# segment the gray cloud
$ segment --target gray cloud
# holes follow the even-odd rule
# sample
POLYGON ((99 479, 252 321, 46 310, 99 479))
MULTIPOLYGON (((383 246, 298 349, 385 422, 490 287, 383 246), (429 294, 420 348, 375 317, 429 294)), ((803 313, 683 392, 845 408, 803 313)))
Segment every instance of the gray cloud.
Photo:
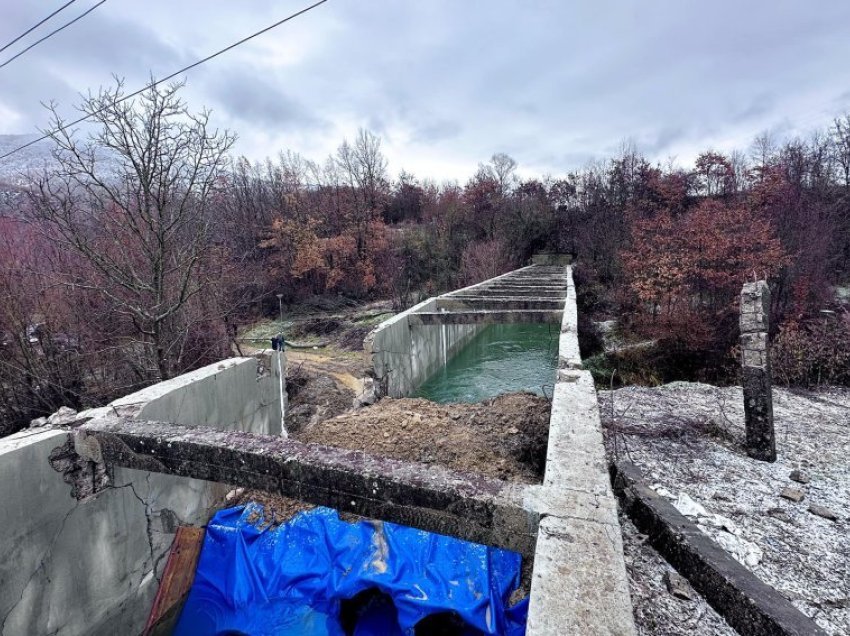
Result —
POLYGON ((214 107, 222 109, 242 125, 259 126, 285 131, 295 128, 322 129, 330 125, 296 99, 285 93, 281 87, 265 79, 262 74, 253 74, 237 70, 232 70, 218 75, 208 88, 209 94, 216 103, 214 107))
MULTIPOLYGON (((522 165, 557 175, 617 150, 627 138, 656 160, 673 155, 686 162, 704 148, 746 148, 755 134, 765 129, 790 132, 798 125, 823 126, 842 109, 850 108, 850 4, 843 0, 823 0, 813 7, 793 0, 720 1, 711 3, 644 3, 600 0, 590 3, 432 0, 410 4, 386 0, 353 2, 334 1, 190 73, 186 96, 192 108, 210 107, 245 140, 238 150, 256 158, 277 152, 280 143, 318 160, 363 125, 382 135, 393 164, 429 177, 464 179, 495 151, 509 151, 522 165)), ((14 114, 0 122, 0 133, 28 132, 45 121, 37 103, 54 97, 70 108, 78 92, 110 83, 111 73, 126 76, 129 87, 141 86, 151 72, 160 77, 302 7, 296 0, 247 0, 241 3, 212 3, 196 0, 173 3, 129 3, 112 0, 79 23, 0 71, 0 110, 14 114)), ((47 11, 41 3, 6 3, 1 39, 24 30, 47 11)))

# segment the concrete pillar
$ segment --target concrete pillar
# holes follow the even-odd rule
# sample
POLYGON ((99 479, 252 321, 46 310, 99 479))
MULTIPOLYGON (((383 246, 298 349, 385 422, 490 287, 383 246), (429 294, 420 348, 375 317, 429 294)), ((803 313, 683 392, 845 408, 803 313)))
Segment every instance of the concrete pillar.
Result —
POLYGON ((766 282, 763 280, 743 285, 741 296, 740 320, 746 436, 746 449, 749 456, 759 460, 772 462, 776 460, 775 437, 773 419, 771 377, 768 348, 768 339, 770 300, 770 292, 766 282))

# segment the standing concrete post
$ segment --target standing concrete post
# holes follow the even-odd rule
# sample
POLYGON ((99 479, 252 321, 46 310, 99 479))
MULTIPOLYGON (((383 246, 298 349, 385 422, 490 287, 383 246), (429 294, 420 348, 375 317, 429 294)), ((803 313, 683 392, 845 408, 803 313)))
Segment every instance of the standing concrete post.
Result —
POLYGON ((775 438, 773 420, 771 377, 768 347, 768 338, 770 299, 770 291, 764 280, 743 285, 741 296, 740 321, 746 437, 746 449, 749 456, 759 460, 772 462, 776 460, 775 438))

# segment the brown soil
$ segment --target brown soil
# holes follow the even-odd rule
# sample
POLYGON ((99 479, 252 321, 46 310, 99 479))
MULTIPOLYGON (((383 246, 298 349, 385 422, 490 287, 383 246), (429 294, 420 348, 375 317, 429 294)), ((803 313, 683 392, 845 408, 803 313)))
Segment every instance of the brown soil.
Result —
POLYGON ((288 431, 293 434, 306 427, 329 418, 335 417, 351 408, 355 396, 362 392, 362 378, 365 373, 365 361, 359 357, 341 359, 313 352, 290 351, 287 354, 287 383, 288 405, 286 416, 286 426, 288 431))
POLYGON ((342 447, 401 460, 443 465, 454 470, 478 473, 489 477, 528 483, 540 483, 545 460, 550 406, 546 399, 529 393, 513 393, 475 404, 437 404, 426 400, 407 398, 399 399, 385 398, 374 405, 322 421, 311 421, 293 435, 300 441, 342 447))

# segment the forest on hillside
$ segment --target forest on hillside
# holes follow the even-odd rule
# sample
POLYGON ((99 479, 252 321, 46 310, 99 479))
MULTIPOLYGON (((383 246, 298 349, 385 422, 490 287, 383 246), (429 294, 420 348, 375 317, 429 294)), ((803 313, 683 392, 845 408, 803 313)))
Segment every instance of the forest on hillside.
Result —
POLYGON ((436 183, 423 175, 391 174, 378 137, 365 129, 324 160, 314 161, 287 150, 259 164, 230 156, 234 137, 211 126, 208 112, 193 112, 180 100, 180 85, 152 89, 136 99, 124 100, 121 85, 89 97, 81 106, 98 128, 90 138, 65 128, 55 114, 52 138, 54 161, 26 184, 5 187, 0 212, 0 324, 0 412, 16 428, 63 405, 79 408, 103 403, 141 387, 228 356, 240 326, 277 313, 279 300, 290 306, 390 298, 399 311, 422 298, 514 269, 540 251, 565 252, 575 257, 583 355, 601 382, 650 384, 682 379, 736 382, 737 298, 744 281, 767 277, 771 287, 774 380, 786 385, 850 384, 850 312, 837 296, 850 282, 850 114, 808 138, 777 141, 761 134, 747 150, 727 155, 706 149, 691 166, 653 164, 630 146, 614 157, 556 177, 520 178, 513 158, 495 153, 464 183, 436 183), (614 320, 618 346, 603 352, 598 323, 614 320))

